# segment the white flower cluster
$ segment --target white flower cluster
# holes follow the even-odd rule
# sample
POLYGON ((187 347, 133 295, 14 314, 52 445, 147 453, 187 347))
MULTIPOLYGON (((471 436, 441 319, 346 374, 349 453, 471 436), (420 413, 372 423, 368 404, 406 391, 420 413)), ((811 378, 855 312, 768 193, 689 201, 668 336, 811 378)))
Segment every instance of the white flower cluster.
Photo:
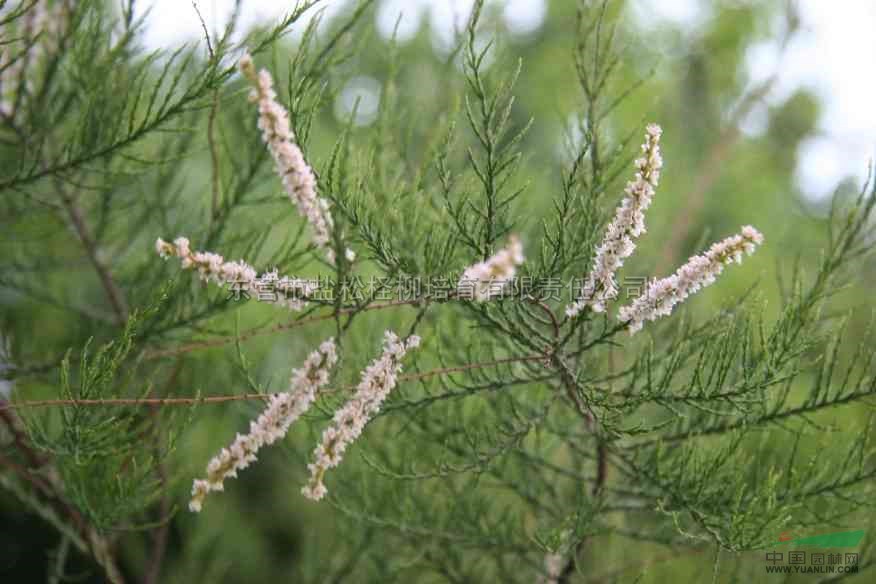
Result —
POLYGON ((509 239, 508 245, 486 261, 476 263, 465 270, 457 286, 457 292, 460 298, 467 299, 473 299, 479 302, 483 302, 500 293, 508 282, 512 281, 516 273, 516 268, 524 262, 523 246, 518 238, 512 235, 509 239))
MULTIPOLYGON (((59 42, 69 23, 73 8, 71 0, 56 0, 52 2, 45 0, 35 0, 20 17, 5 25, 9 30, 0 49, 0 113, 12 117, 22 98, 21 91, 28 95, 34 91, 34 77, 31 73, 39 64, 45 55, 49 55, 58 49, 59 42)), ((9 18, 9 11, 16 11, 21 7, 5 8, 0 8, 0 19, 9 18)))
POLYGON ((199 251, 191 252, 189 239, 179 236, 172 243, 166 242, 160 238, 156 240, 156 251, 163 258, 174 256, 180 258, 182 269, 197 269, 202 280, 215 282, 220 285, 233 285, 237 291, 251 294, 258 299, 264 299, 259 291, 267 291, 273 293, 270 297, 271 302, 299 312, 307 305, 305 299, 315 291, 316 287, 313 283, 297 278, 280 277, 276 271, 270 271, 258 276, 255 269, 242 260, 226 262, 222 256, 216 253, 199 251))
MULTIPOLYGON (((277 100, 271 75, 264 69, 257 71, 250 55, 246 54, 239 61, 240 70, 253 86, 249 99, 258 105, 259 117, 258 126, 262 131, 262 137, 273 157, 277 173, 281 177, 286 192, 301 214, 311 225, 316 246, 324 251, 330 263, 335 264, 335 252, 332 246, 331 235, 333 224, 328 201, 318 196, 316 178, 313 171, 304 158, 302 151, 296 143, 287 111, 277 100)), ((347 249, 345 255, 348 261, 352 261, 356 258, 352 250, 347 249)))
POLYGON ((647 126, 645 140, 642 146, 643 155, 634 162, 637 170, 634 180, 629 182, 625 189, 625 196, 612 221, 607 227, 603 240, 597 249, 592 268, 585 281, 580 296, 577 301, 567 307, 566 314, 570 317, 576 317, 589 305, 596 313, 605 311, 607 302, 617 297, 618 291, 615 275, 625 259, 631 256, 636 247, 633 239, 645 233, 644 212, 649 206, 659 181, 660 173, 663 163, 659 145, 662 131, 659 125, 651 124, 647 126))
POLYGON ((378 412, 382 404, 397 383, 399 375, 402 369, 401 360, 408 350, 418 347, 421 339, 413 335, 402 341, 391 331, 385 331, 383 354, 365 369, 353 397, 340 409, 335 412, 332 424, 324 430, 321 442, 316 448, 313 454, 314 461, 308 465, 311 475, 310 482, 301 490, 307 498, 318 501, 328 492, 322 480, 327 470, 339 465, 347 447, 359 437, 368 421, 378 412))
POLYGON ((621 321, 628 323, 630 334, 634 334, 642 328, 644 321, 648 320, 653 321, 670 314, 674 306, 704 287, 713 283, 723 270, 724 266, 734 262, 741 263, 744 254, 752 254, 763 241, 763 235, 751 226, 744 226, 740 233, 713 244, 705 254, 693 256, 671 276, 651 282, 643 295, 635 299, 631 304, 620 309, 618 316, 621 321))
POLYGON ((271 444, 285 436, 291 424, 308 410, 316 398, 319 390, 328 383, 330 370, 338 361, 334 339, 328 339, 307 357, 301 368, 292 371, 289 391, 271 396, 267 407, 258 418, 250 423, 250 432, 245 435, 238 434, 229 448, 224 448, 207 464, 207 479, 196 479, 193 484, 189 509, 193 512, 200 512, 205 496, 213 491, 224 491, 224 479, 237 477, 237 472, 244 469, 257 459, 257 453, 260 448, 271 444))

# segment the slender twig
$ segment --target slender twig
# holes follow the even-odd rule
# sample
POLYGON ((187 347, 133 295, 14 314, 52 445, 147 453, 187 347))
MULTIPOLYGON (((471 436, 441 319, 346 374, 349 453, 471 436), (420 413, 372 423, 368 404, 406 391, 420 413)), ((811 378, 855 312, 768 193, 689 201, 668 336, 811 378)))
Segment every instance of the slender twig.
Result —
MULTIPOLYGON (((0 410, 55 406, 153 406, 176 405, 211 404, 253 400, 264 400, 269 398, 274 394, 251 393, 247 394, 202 397, 198 398, 112 398, 90 399, 62 399, 34 400, 0 404, 0 410)), ((504 358, 488 362, 470 364, 436 369, 416 374, 399 375, 399 380, 404 381, 420 380, 432 377, 491 367, 507 364, 545 360, 545 355, 530 355, 526 356, 504 358)), ((347 385, 328 389, 322 393, 348 392, 355 389, 357 385, 347 385)))
POLYGON ((13 411, 6 410, 3 406, 8 403, 4 400, 0 400, 0 417, 13 438, 13 442, 16 447, 22 454, 32 468, 41 468, 47 461, 45 457, 41 455, 28 444, 26 435, 21 422, 13 411))
MULTIPOLYGON (((158 584, 162 566, 166 553, 170 521, 162 519, 170 516, 172 505, 171 494, 167 487, 168 483, 167 471, 164 462, 161 458, 160 448, 156 440, 154 451, 157 462, 156 470, 160 484, 162 493, 159 509, 159 525, 152 535, 153 543, 149 567, 143 579, 143 584, 158 584)), ((178 358, 168 379, 163 385, 165 394, 171 389, 176 382, 182 369, 183 359, 178 358)), ((151 412, 156 428, 156 435, 160 435, 160 408, 154 407, 151 412)))
POLYGON ((278 324, 267 328, 255 328, 247 330, 236 336, 228 336, 210 340, 196 342, 170 349, 157 350, 147 350, 143 357, 148 360, 169 357, 244 341, 259 336, 283 332, 313 323, 328 320, 334 320, 337 314, 345 315, 360 312, 385 309, 399 306, 419 304, 420 300, 404 300, 372 305, 364 308, 360 307, 339 310, 330 314, 307 317, 290 322, 278 324))
MULTIPOLYGON (((212 91, 212 101, 208 118, 207 135, 211 159, 211 202, 209 222, 210 229, 212 233, 214 222, 218 217, 219 207, 221 200, 221 181, 218 145, 215 139, 215 127, 218 115, 220 102, 219 96, 220 90, 218 86, 212 91)), ((200 11, 197 2, 193 0, 192 4, 202 27, 210 61, 214 61, 216 56, 206 24, 200 11)), ((220 46, 223 40, 220 39, 220 46)))
MULTIPOLYGON (((46 473, 46 479, 44 480, 7 457, 0 452, 0 466, 6 467, 32 485, 48 499, 52 505, 52 509, 58 508, 71 524, 71 533, 77 537, 72 540, 83 553, 91 551, 95 559, 104 570, 109 581, 115 584, 123 584, 124 580, 113 556, 108 543, 85 519, 81 513, 61 496, 62 488, 58 483, 57 473, 46 473)), ((64 531, 63 525, 58 528, 64 531)))
POLYGON ((68 193, 58 181, 58 187, 64 208, 100 280, 116 316, 117 324, 122 325, 127 321, 128 309, 123 293, 114 280, 109 269, 100 258, 98 246, 86 222, 84 217, 73 196, 68 193))
POLYGON ((215 137, 215 127, 217 120, 220 101, 219 98, 219 91, 217 88, 214 92, 213 99, 208 120, 207 135, 210 150, 211 160, 211 209, 209 222, 211 232, 215 220, 217 219, 222 196, 221 191, 221 182, 219 154, 218 147, 215 137))

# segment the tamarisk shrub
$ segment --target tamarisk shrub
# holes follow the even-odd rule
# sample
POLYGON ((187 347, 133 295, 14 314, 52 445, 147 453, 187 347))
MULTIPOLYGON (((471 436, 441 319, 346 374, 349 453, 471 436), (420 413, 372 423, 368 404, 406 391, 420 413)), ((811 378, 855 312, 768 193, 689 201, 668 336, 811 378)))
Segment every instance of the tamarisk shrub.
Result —
MULTIPOLYGON (((144 22, 132 2, 34 0, 0 7, 0 180, 5 268, 1 274, 0 513, 25 508, 56 541, 38 577, 56 582, 79 572, 98 581, 534 582, 649 581, 644 569, 660 571, 651 581, 756 580, 782 532, 802 535, 870 529, 876 470, 868 406, 876 395, 871 334, 859 305, 870 301, 851 278, 871 278, 873 184, 852 199, 843 191, 821 215, 790 214, 788 162, 798 143, 713 131, 726 112, 704 97, 704 122, 676 105, 678 88, 664 72, 641 78, 659 44, 655 33, 622 34, 623 2, 551 2, 543 33, 508 37, 496 2, 477 1, 448 46, 432 49, 430 35, 379 37, 369 23, 385 21, 386 3, 360 0, 328 18, 315 1, 301 2, 275 23, 244 31, 238 10, 223 29, 204 24, 203 42, 150 53, 141 44, 144 22), (554 111, 574 104, 569 140, 561 154, 554 111), (367 99, 378 102, 374 118, 356 115, 367 99), (378 85, 379 95, 354 96, 378 85)), ((722 9, 704 43, 733 36, 733 56, 756 36, 722 9)), ((735 62, 722 65, 720 104, 736 101, 744 86, 735 62)), ((873 562, 870 532, 854 551, 862 578, 873 562)), ((752 2, 745 23, 767 21, 752 2)), ((782 128, 797 118, 776 105, 782 128)))

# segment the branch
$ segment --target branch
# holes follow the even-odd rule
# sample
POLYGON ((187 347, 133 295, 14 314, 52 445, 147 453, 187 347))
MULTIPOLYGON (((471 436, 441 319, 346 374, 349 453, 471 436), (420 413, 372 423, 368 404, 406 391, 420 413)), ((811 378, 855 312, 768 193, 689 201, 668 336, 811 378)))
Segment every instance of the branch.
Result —
MULTIPOLYGON (((254 393, 256 394, 246 394, 192 398, 111 398, 89 399, 62 399, 34 400, 0 404, 0 413, 6 410, 55 406, 154 406, 177 405, 213 404, 241 401, 269 399, 273 394, 254 393)), ((545 355, 531 355, 525 356, 504 358, 488 362, 470 364, 436 369, 416 374, 399 375, 399 381, 408 381, 419 380, 444 375, 514 363, 541 361, 545 359, 545 355)), ((322 393, 348 392, 355 389, 357 385, 346 385, 326 390, 322 393)))
POLYGON ((123 293, 114 280, 109 269, 100 259, 98 255, 98 246, 88 226, 82 213, 73 197, 63 189, 59 181, 57 187, 67 214, 100 280, 116 316, 117 324, 122 325, 128 320, 128 309, 123 293))
POLYGON ((357 307, 339 310, 330 314, 308 317, 286 323, 279 324, 266 328, 256 328, 250 329, 237 336, 229 336, 211 340, 196 342, 170 349, 160 350, 146 350, 144 358, 148 360, 174 356, 191 352, 245 341, 258 336, 283 332, 316 322, 335 319, 337 315, 344 315, 373 310, 378 310, 407 305, 415 305, 422 300, 413 300, 395 301, 364 307, 357 307))

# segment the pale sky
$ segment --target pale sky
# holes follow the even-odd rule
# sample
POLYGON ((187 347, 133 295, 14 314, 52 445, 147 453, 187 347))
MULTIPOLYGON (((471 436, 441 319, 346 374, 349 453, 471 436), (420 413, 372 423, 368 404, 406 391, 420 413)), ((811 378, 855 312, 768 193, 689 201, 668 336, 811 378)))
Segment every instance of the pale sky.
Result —
MULTIPOLYGON (((827 197, 842 178, 851 175, 863 180, 869 163, 876 153, 876 76, 873 72, 876 52, 876 0, 798 0, 803 28, 784 56, 778 84, 767 101, 775 103, 784 99, 801 86, 812 88, 824 101, 818 135, 803 143, 797 176, 800 189, 812 199, 827 197)), ((383 0, 376 17, 378 29, 387 35, 392 31, 399 13, 404 11, 398 34, 401 42, 415 35, 427 11, 431 12, 433 41, 437 51, 445 51, 452 37, 453 25, 464 21, 474 0, 383 0)), ((150 6, 152 12, 146 32, 146 42, 151 47, 169 47, 181 41, 197 39, 202 33, 191 2, 186 0, 151 0, 141 4, 141 12, 150 6)), ((672 23, 685 28, 694 27, 708 17, 707 3, 700 0, 634 0, 634 15, 642 22, 672 23)), ((546 15, 545 0, 491 0, 503 6, 503 18, 511 33, 525 35, 538 30, 546 15)), ((747 59, 753 83, 772 74, 777 65, 778 41, 763 43, 752 48, 747 59)), ((283 15, 295 2, 272 0, 246 0, 243 5, 243 25, 267 21, 283 15)), ((233 0, 199 0, 198 5, 209 27, 220 28, 233 6, 233 0)), ((337 106, 343 110, 369 82, 367 78, 357 78, 337 106)), ((760 132, 758 120, 764 118, 762 110, 753 112, 745 126, 746 132, 760 132)), ((323 3, 329 15, 344 7, 345 0, 327 0, 323 3)), ((734 0, 741 4, 752 0, 734 0)), ((777 22, 776 39, 780 32, 777 22)))

